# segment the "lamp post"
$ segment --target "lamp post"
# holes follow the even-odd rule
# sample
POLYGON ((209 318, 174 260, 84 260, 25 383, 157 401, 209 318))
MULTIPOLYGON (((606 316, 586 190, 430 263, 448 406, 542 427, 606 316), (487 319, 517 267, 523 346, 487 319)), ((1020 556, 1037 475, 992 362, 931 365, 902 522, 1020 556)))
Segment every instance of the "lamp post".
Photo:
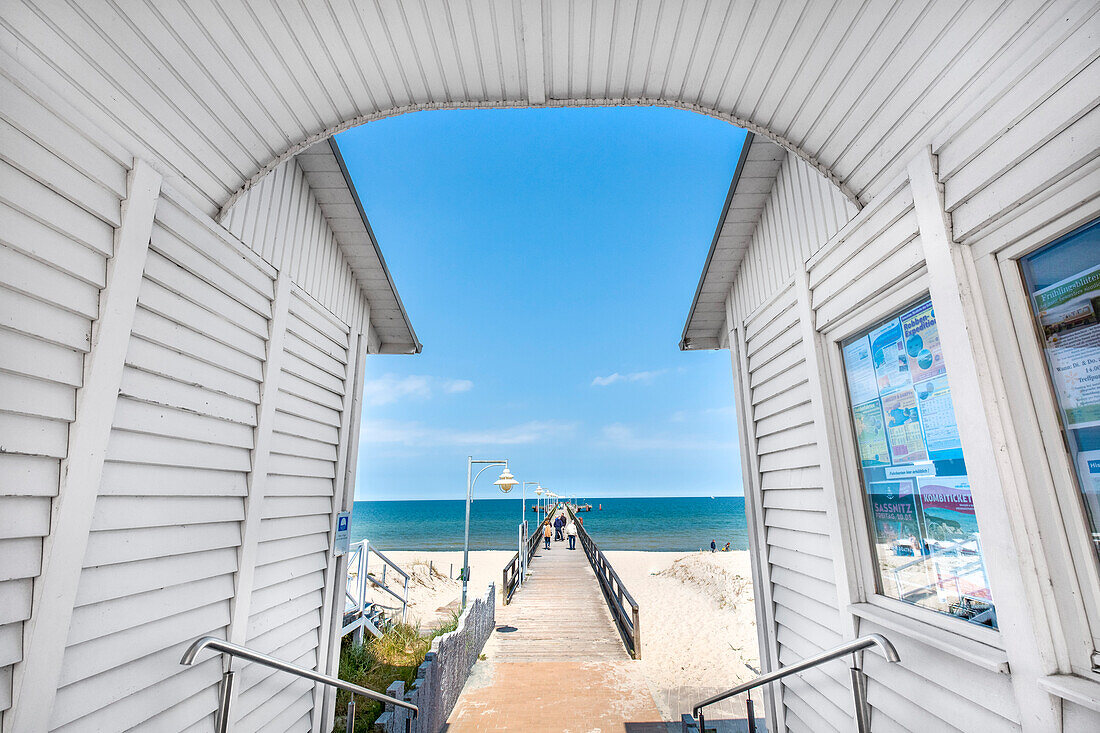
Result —
POLYGON ((462 575, 461 609, 466 607, 468 579, 470 574, 468 562, 469 544, 470 512, 472 497, 472 487, 478 477, 488 468, 492 466, 503 466, 504 468, 499 479, 493 483, 506 493, 517 483, 508 469, 508 460, 476 460, 469 456, 468 461, 466 502, 465 513, 464 552, 462 575), (476 475, 472 475, 472 468, 474 464, 483 465, 476 475))
POLYGON ((527 485, 532 484, 537 486, 536 492, 541 493, 541 486, 539 482, 529 481, 523 481, 522 486, 520 537, 519 551, 520 561, 520 584, 524 581, 526 576, 528 564, 527 552, 528 526, 525 504, 525 494, 527 485))

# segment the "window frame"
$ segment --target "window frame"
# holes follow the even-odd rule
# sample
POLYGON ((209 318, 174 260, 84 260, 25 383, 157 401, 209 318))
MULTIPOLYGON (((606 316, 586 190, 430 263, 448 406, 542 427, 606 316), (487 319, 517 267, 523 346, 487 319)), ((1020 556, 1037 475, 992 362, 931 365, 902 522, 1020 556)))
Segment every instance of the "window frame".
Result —
POLYGON ((1031 409, 1041 436, 1041 450, 1048 469, 1049 483, 1031 490, 1051 490, 1058 509, 1072 566, 1069 572, 1076 584, 1075 588, 1062 590, 1062 602, 1067 603, 1076 595, 1082 607, 1086 627, 1081 635, 1089 648, 1082 653, 1082 645, 1070 643, 1070 662, 1074 672, 1087 674, 1094 679, 1100 679, 1100 558, 1089 540, 1092 533, 1081 498, 1082 488, 1072 459, 1070 446, 1059 416, 1060 409, 1033 311, 1022 260, 1064 237, 1099 221, 1095 214, 1058 233, 1035 237, 1026 237, 991 254, 1001 279, 1016 339, 1017 350, 1024 366, 1024 386, 1031 397, 1031 409))
POLYGON ((843 491, 852 509, 844 530, 855 551, 850 585, 859 601, 881 611, 936 630, 937 637, 958 638, 957 646, 980 644, 1003 653, 1004 645, 1000 631, 887 596, 881 592, 876 564, 877 552, 871 530, 871 520, 862 476, 843 359, 842 344, 847 340, 878 325, 924 299, 931 299, 935 310, 936 303, 930 292, 927 271, 922 267, 917 276, 908 278, 891 290, 864 301, 820 334, 825 340, 827 360, 825 368, 832 397, 830 406, 837 416, 839 454, 836 469, 837 492, 843 491))

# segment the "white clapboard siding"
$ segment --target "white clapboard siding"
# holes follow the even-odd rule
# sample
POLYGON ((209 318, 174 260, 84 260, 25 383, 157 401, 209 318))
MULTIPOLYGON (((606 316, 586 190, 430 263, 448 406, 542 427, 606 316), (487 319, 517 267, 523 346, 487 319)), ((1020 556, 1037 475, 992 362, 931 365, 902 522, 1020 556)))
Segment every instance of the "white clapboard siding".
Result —
MULTIPOLYGON (((280 375, 268 473, 265 484, 246 645, 268 654, 316 669, 322 644, 323 590, 329 555, 329 531, 335 493, 337 455, 340 440, 339 417, 348 383, 348 331, 325 308, 297 287, 290 300, 288 333, 284 345, 284 372, 280 375), (286 380, 292 374, 313 389, 301 390, 300 382, 286 380), (304 398, 287 390, 313 395, 304 398)), ((308 731, 311 724, 312 684, 253 665, 244 667, 239 682, 238 731, 308 731)))
MULTIPOLYGON (((855 207, 831 184, 797 157, 787 154, 780 166, 731 289, 733 312, 745 330, 745 360, 750 404, 746 406, 757 454, 763 534, 758 549, 766 559, 767 576, 778 659, 786 665, 841 642, 843 625, 837 590, 818 431, 815 426, 806 349, 791 278, 856 215, 855 207)), ((787 727, 794 731, 845 731, 852 726, 847 700, 850 694, 846 670, 813 673, 785 685, 777 697, 787 727)))
POLYGON ((51 725, 56 730, 123 729, 140 725, 184 728, 207 718, 220 678, 220 664, 206 662, 185 668, 177 663, 187 643, 204 634, 222 635, 228 622, 257 414, 275 270, 170 194, 160 199, 102 480, 94 514, 51 725))
POLYGON ((742 314, 749 314, 763 303, 786 283, 797 269, 856 213, 855 207, 838 189, 802 160, 787 153, 753 232, 751 243, 742 262, 732 289, 736 310, 742 314))
MULTIPOLYGON (((757 549, 766 555, 779 662, 787 665, 841 642, 841 625, 820 467, 820 447, 808 406, 811 398, 808 372, 793 288, 781 290, 745 323, 749 390, 751 398, 748 414, 752 416, 762 491, 758 501, 763 508, 764 546, 757 549)), ((849 712, 843 704, 846 680, 828 673, 815 673, 783 686, 781 697, 789 730, 844 731, 852 727, 849 712)))
MULTIPOLYGON (((1096 41, 1100 20, 1096 3, 1076 2, 1069 6, 1055 4, 1045 9, 1021 35, 1021 54, 1000 61, 983 72, 982 94, 933 140, 933 149, 939 158, 939 173, 945 187, 945 206, 951 214, 955 239, 969 244, 1025 214, 1040 211, 1046 220, 1053 218, 1048 202, 1096 168, 1092 164, 1100 154, 1100 114, 1096 90, 1100 81, 1100 53, 1096 41)), ((1072 204, 1079 205, 1082 197, 1076 197, 1072 204)))
MULTIPOLYGON (((881 660, 868 655, 868 696, 876 726, 893 731, 1018 730, 1020 717, 1008 677, 975 666, 904 635, 896 629, 884 629, 862 620, 859 631, 883 633, 897 644, 903 660, 901 666, 877 663, 881 660), (947 685, 946 679, 968 679, 968 685, 947 685)), ((855 310, 885 293, 895 293, 907 287, 915 298, 927 290, 924 260, 909 185, 896 185, 884 196, 872 202, 809 260, 808 277, 817 330, 836 328, 855 310)), ((829 546, 804 530, 799 530, 800 536, 813 537, 812 544, 819 551, 829 546)), ((811 591, 815 584, 799 579, 798 586, 811 591)), ((804 709, 799 716, 802 721, 812 714, 804 709)), ((824 614, 824 603, 816 607, 824 614)), ((855 460, 849 456, 841 456, 842 460, 855 460)))
POLYGON ((60 462, 67 454, 69 425, 75 419, 76 391, 80 386, 94 320, 98 317, 100 291, 106 283, 106 260, 113 250, 113 227, 119 224, 128 168, 121 161, 98 146, 79 126, 64 120, 64 113, 43 103, 7 72, 0 72, 0 223, 0 718, 12 702, 12 665, 22 660, 23 624, 30 615, 33 583, 42 570, 42 538, 49 533, 52 502, 58 493, 60 462))
MULTIPOLYGON (((360 287, 341 249, 330 219, 326 216, 297 159, 290 159, 282 164, 239 199, 228 211, 224 223, 227 228, 280 270, 288 273, 297 285, 345 323, 357 323, 362 306, 360 287)), ((339 323, 331 323, 322 327, 325 334, 339 341, 339 323)), ((341 184, 343 180, 341 172, 335 174, 341 184)), ((350 213, 357 219, 360 215, 357 210, 350 213)), ((289 331, 294 333, 293 322, 289 331)))

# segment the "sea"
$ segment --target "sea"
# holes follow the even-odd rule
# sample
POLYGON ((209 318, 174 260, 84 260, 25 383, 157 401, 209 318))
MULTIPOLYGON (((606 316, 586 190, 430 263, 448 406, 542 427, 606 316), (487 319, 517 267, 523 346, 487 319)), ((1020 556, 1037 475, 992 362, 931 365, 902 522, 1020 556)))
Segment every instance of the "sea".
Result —
MULTIPOLYGON (((731 550, 748 550, 748 538, 743 497, 655 497, 651 498, 584 498, 580 503, 591 503, 592 511, 580 513, 585 528, 602 550, 693 551, 709 548, 712 539, 722 548, 729 542, 731 550)), ((367 539, 379 550, 413 550, 436 551, 461 550, 463 546, 465 500, 424 500, 420 501, 355 501, 351 525, 351 542, 367 539)), ((470 550, 513 550, 517 547, 521 508, 519 499, 481 499, 471 503, 470 550)), ((531 508, 534 500, 528 499, 526 515, 531 531, 537 524, 536 514, 531 508)))

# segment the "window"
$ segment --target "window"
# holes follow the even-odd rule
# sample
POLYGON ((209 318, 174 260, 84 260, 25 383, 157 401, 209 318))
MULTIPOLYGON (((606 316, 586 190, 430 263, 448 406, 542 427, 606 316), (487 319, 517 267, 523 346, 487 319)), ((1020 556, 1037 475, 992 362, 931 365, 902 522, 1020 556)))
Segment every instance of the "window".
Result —
POLYGON ((1057 404, 1066 444, 1078 479, 1080 495, 1090 530, 1093 550, 1100 558, 1100 222, 1095 222, 1052 243, 1020 260, 1028 290, 1030 304, 1057 404))
POLYGON ((879 594, 992 628, 997 628, 996 612, 987 580, 980 536, 931 300, 926 298, 841 344, 851 417, 853 424, 879 594))

